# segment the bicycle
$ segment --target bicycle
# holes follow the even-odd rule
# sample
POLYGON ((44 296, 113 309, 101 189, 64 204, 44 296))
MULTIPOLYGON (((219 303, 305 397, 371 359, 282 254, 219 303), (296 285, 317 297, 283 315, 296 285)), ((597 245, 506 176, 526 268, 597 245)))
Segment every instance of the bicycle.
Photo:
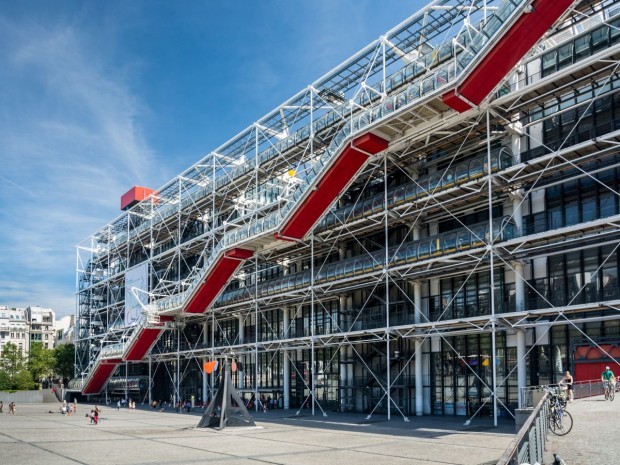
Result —
POLYGON ((604 389, 605 399, 608 400, 613 401, 615 397, 615 386, 612 386, 611 382, 609 381, 605 381, 604 384, 604 389))
POLYGON ((551 387, 547 390, 552 396, 556 396, 561 404, 563 410, 567 410, 569 402, 567 391, 563 389, 562 382, 556 387, 551 387))
POLYGON ((555 435, 562 436, 567 434, 571 431, 573 424, 573 419, 570 413, 563 408, 563 404, 559 396, 551 393, 550 400, 550 405, 551 407, 549 417, 549 428, 555 435))

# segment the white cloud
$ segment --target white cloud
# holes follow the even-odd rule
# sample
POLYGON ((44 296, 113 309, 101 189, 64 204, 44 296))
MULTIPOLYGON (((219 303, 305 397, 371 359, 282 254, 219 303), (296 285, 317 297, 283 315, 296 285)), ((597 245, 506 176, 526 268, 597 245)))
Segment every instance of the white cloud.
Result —
POLYGON ((0 304, 16 306, 43 305, 66 314, 74 311, 74 291, 75 245, 118 214, 119 196, 132 185, 147 182, 155 172, 152 168, 154 155, 141 134, 139 120, 148 110, 133 94, 125 71, 106 64, 105 59, 89 47, 88 37, 71 26, 49 29, 28 23, 16 24, 0 17, 0 40, 11 45, 0 52, 0 85, 4 88, 0 100, 0 159, 1 165, 0 186, 0 304))

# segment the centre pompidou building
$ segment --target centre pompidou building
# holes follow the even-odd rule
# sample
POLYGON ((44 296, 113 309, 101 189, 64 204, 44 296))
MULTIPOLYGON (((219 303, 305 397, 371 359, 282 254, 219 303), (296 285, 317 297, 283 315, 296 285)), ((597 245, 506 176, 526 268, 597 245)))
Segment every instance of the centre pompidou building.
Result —
POLYGON ((233 383, 246 397, 269 398, 279 407, 316 412, 347 411, 402 417, 425 414, 510 416, 519 404, 520 387, 557 382, 568 368, 581 380, 596 366, 620 358, 620 293, 618 285, 620 230, 620 104, 618 61, 620 54, 620 1, 547 0, 438 0, 419 11, 156 190, 135 187, 122 198, 122 214, 87 238, 77 249, 77 363, 72 388, 88 395, 122 394, 143 400, 211 399, 217 378, 203 370, 203 363, 225 355, 234 357, 244 369, 233 374, 233 383))

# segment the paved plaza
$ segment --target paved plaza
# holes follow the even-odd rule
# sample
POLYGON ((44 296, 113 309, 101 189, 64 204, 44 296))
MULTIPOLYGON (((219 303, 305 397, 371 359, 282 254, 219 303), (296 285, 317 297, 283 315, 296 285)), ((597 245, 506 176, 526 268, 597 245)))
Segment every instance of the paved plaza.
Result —
POLYGON ((581 465, 616 464, 620 463, 620 393, 616 393, 616 399, 612 402, 606 401, 602 395, 578 400, 569 405, 568 410, 573 418, 573 428, 567 435, 559 437, 550 433, 546 447, 547 451, 545 458, 546 462, 551 463, 553 453, 558 453, 567 465, 581 465))
POLYGON ((194 429, 200 418, 200 413, 185 414, 152 411, 144 407, 134 412, 104 406, 99 426, 91 426, 85 415, 91 408, 80 404, 78 414, 70 416, 47 412, 58 410, 59 404, 23 404, 17 406, 17 415, 0 414, 0 431, 1 463, 14 465, 31 464, 112 464, 116 465, 209 463, 230 465, 259 463, 278 464, 371 464, 375 465, 424 464, 494 464, 513 438, 513 423, 503 418, 498 428, 493 428, 491 418, 477 418, 468 426, 464 426, 465 417, 412 417, 408 423, 396 416, 389 422, 385 417, 374 416, 369 421, 362 415, 332 413, 325 418, 320 413, 313 417, 306 412, 297 417, 294 410, 252 413, 258 426, 254 428, 228 428, 222 432, 206 429, 194 429))

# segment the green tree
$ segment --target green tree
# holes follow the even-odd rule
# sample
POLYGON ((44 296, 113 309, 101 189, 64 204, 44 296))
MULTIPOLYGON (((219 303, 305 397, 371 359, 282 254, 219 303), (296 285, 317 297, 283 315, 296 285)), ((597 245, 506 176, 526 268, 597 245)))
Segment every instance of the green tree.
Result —
POLYGON ((0 364, 4 372, 6 373, 11 384, 13 384, 19 372, 20 372, 26 368, 24 357, 22 351, 14 344, 9 342, 4 347, 2 351, 0 364))
POLYGON ((4 390, 9 390, 32 389, 33 385, 32 376, 27 367, 22 351, 14 343, 7 343, 2 351, 0 363, 0 388, 4 390))
POLYGON ((18 390, 27 390, 35 388, 35 384, 33 381, 32 375, 30 371, 26 369, 23 369, 16 374, 13 384, 13 389, 18 390))
POLYGON ((55 373, 65 379, 71 379, 74 375, 75 351, 75 346, 72 344, 64 344, 54 348, 55 358, 55 362, 54 369, 55 373))
POLYGON ((27 364, 29 372, 32 374, 31 379, 38 381, 44 378, 51 377, 55 364, 55 356, 53 350, 45 348, 41 342, 32 342, 30 348, 28 360, 27 364))
POLYGON ((11 380, 10 379, 7 372, 3 369, 0 369, 0 391, 5 391, 13 389, 11 380))

